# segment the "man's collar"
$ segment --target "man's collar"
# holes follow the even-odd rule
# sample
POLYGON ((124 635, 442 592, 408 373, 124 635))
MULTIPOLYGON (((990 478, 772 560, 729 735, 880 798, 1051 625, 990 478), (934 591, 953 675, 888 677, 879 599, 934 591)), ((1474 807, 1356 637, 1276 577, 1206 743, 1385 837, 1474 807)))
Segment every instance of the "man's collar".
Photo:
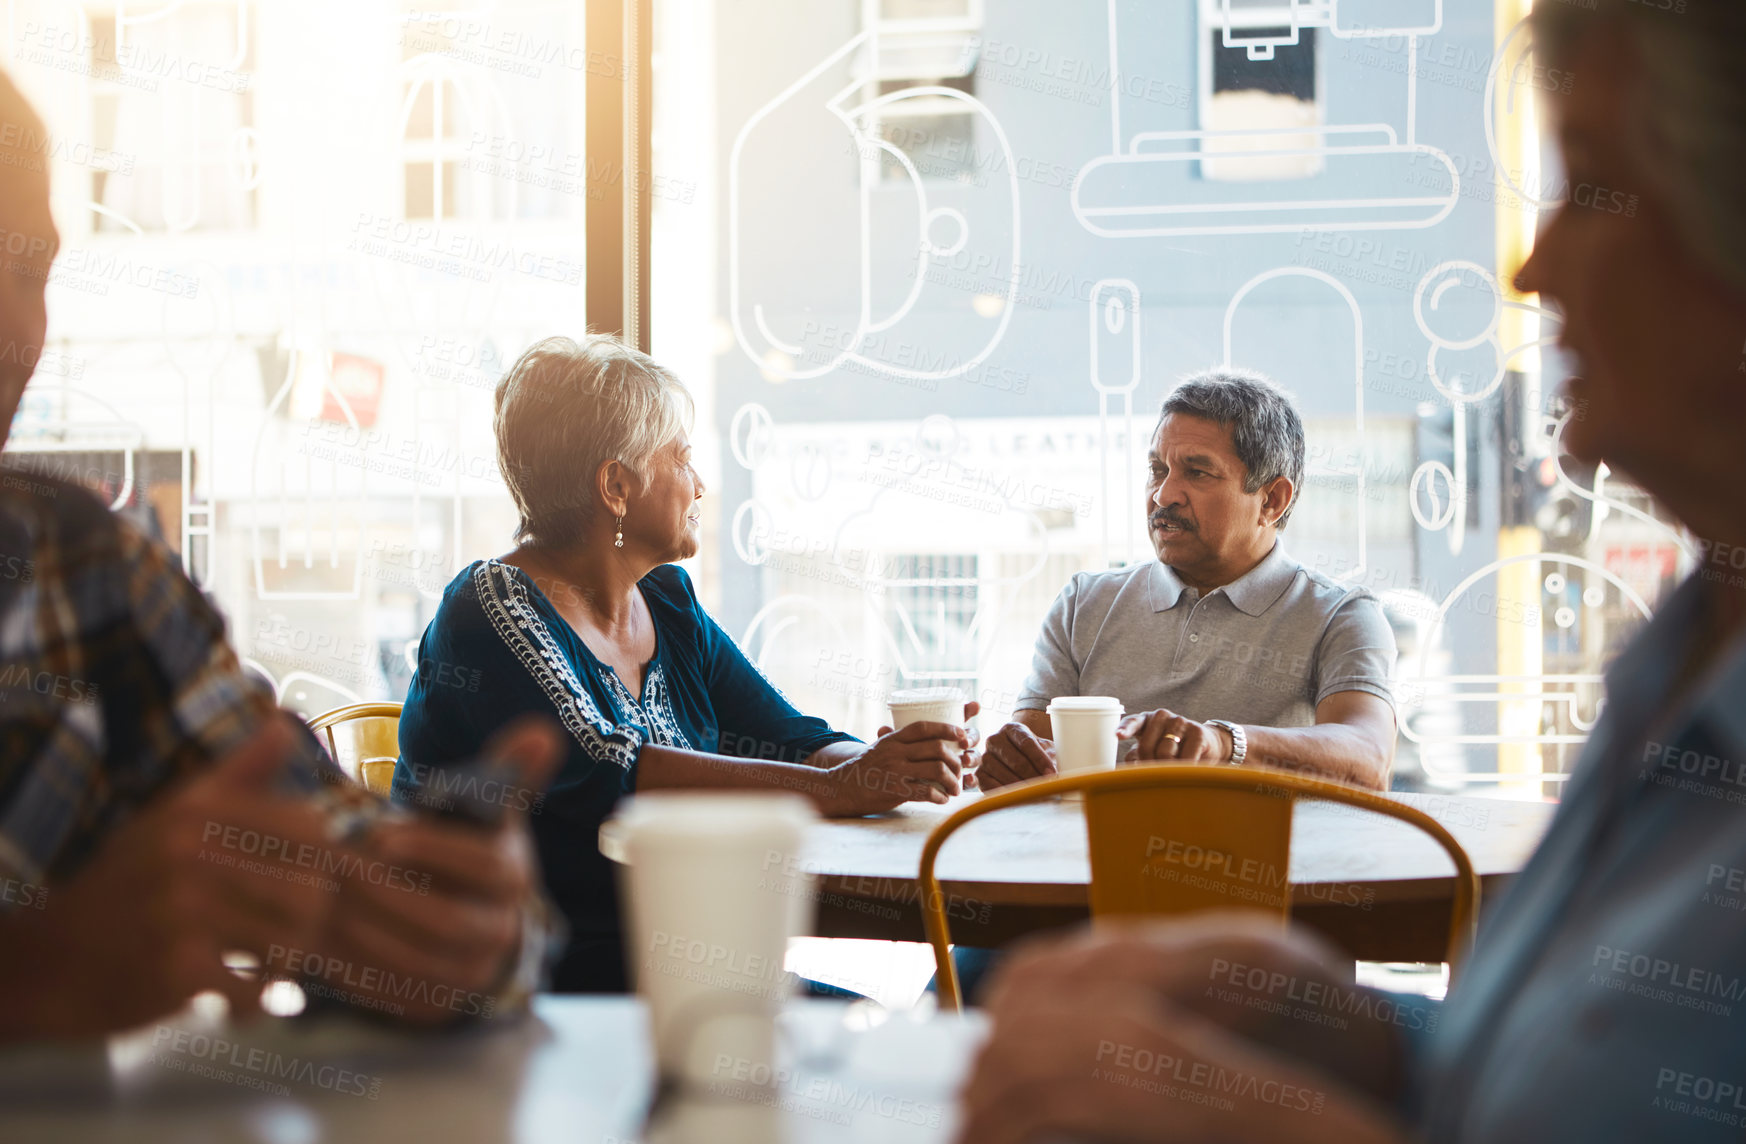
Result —
POLYGON ((1183 584, 1168 565, 1156 560, 1152 562, 1149 586, 1152 608, 1155 613, 1169 610, 1175 607, 1184 589, 1183 584))
MULTIPOLYGON (((1251 616, 1259 616, 1274 604, 1291 584, 1298 571, 1298 564, 1287 555, 1281 542, 1277 540, 1272 549, 1256 566, 1233 582, 1219 589, 1238 609, 1251 616)), ((1170 566, 1154 561, 1150 587, 1151 602, 1154 612, 1168 611, 1177 604, 1186 588, 1170 566)))

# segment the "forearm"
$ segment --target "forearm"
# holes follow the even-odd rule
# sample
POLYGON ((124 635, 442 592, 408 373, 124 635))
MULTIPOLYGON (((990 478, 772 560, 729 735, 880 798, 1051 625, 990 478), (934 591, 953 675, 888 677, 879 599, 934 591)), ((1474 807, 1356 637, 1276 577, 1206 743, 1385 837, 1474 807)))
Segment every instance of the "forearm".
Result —
POLYGON ((838 741, 819 748, 806 758, 804 766, 820 769, 827 769, 849 761, 866 751, 867 744, 857 741, 838 741))
POLYGON ((1324 723, 1302 728, 1280 728, 1244 725, 1247 747, 1246 764, 1275 767, 1374 790, 1386 790, 1393 750, 1382 751, 1372 736, 1354 727, 1336 723, 1324 723))
POLYGON ((838 783, 813 763, 823 752, 817 752, 805 763, 787 763, 731 757, 655 745, 644 745, 637 758, 637 791, 672 789, 760 789, 797 792, 811 799, 822 814, 830 815, 844 812, 838 783))

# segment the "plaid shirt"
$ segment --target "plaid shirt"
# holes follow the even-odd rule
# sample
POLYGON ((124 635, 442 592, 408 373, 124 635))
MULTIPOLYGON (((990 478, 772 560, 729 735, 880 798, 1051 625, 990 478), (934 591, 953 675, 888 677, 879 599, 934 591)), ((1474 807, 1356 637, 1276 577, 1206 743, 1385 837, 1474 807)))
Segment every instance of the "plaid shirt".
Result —
MULTIPOLYGON (((209 765, 241 744, 275 709, 274 695, 264 682, 245 673, 224 638, 224 619, 182 572, 173 555, 78 486, 34 476, 0 478, 0 876, 35 885, 62 879, 76 870, 120 823, 169 785, 209 765)), ((336 769, 307 732, 298 765, 287 767, 287 782, 310 791, 326 784, 334 797, 345 799, 336 769)), ((16 895, 0 894, 0 909, 17 906, 16 895)))
MULTIPOLYGON (((275 697, 264 682, 245 673, 224 637, 224 619, 180 569, 174 555, 75 485, 0 470, 0 910, 42 905, 41 886, 70 876, 120 823, 170 785, 209 766, 243 743, 276 709, 275 697)), ((305 727, 283 779, 288 787, 327 803, 341 828, 403 813, 350 782, 305 727)), ((524 904, 521 948, 494 992, 497 1013, 523 1010, 562 938, 562 928, 541 895, 524 904)))

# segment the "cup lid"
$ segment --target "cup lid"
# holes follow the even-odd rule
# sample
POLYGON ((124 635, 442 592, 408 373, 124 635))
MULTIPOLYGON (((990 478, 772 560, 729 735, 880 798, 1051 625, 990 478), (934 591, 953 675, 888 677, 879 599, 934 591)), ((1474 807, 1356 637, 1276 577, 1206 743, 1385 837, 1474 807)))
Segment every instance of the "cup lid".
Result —
POLYGON ((1124 714, 1124 707, 1120 700, 1114 697, 1104 696, 1060 696, 1052 699, 1046 709, 1050 712, 1075 712, 1124 714))
POLYGON ((726 790, 706 792, 682 791, 661 791, 637 794, 625 800, 614 816, 619 828, 628 837, 659 838, 665 841, 718 841, 730 838, 762 837, 771 827, 804 829, 818 818, 811 801, 795 793, 771 791, 726 790))
POLYGON ((893 690, 888 699, 888 704, 894 706, 948 701, 961 702, 965 700, 965 695, 959 688, 950 686, 940 686, 925 688, 893 690))

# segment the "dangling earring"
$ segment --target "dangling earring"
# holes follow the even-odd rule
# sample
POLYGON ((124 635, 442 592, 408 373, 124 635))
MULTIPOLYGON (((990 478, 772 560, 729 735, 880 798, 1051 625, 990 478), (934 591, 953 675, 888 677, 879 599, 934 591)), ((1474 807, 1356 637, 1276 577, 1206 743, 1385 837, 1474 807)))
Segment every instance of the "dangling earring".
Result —
POLYGON ((624 516, 620 515, 617 519, 617 530, 614 545, 618 548, 623 548, 624 542, 622 528, 624 516))

